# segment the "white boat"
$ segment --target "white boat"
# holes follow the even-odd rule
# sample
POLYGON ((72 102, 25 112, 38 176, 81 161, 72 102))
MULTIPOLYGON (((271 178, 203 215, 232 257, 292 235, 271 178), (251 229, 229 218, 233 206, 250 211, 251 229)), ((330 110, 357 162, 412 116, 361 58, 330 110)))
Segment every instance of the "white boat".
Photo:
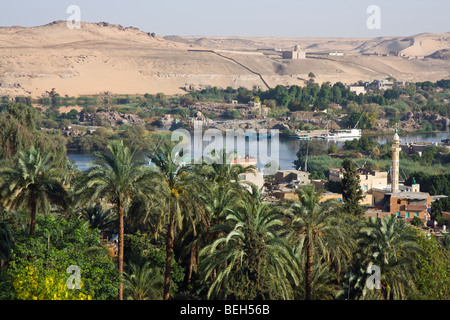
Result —
POLYGON ((296 135, 291 135, 292 138, 303 140, 312 140, 312 136, 304 134, 305 135, 301 135, 295 134, 296 135))
POLYGON ((361 138, 361 130, 359 129, 349 129, 345 130, 335 130, 334 132, 322 135, 321 138, 329 140, 336 140, 353 139, 357 139, 361 138))

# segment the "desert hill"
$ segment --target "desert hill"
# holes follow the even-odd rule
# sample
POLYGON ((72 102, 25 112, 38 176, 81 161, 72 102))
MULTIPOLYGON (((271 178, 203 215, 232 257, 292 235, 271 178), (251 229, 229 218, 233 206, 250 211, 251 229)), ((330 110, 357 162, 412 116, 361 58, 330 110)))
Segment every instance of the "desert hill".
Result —
POLYGON ((401 56, 413 58, 422 58, 426 56, 430 56, 439 51, 450 48, 450 33, 440 34, 423 33, 414 36, 406 37, 380 38, 376 38, 366 42, 353 50, 362 53, 380 53, 382 54, 397 53, 401 56))
POLYGON ((183 93, 190 88, 200 89, 208 85, 222 87, 272 87, 278 84, 290 85, 294 84, 303 85, 309 72, 314 72, 317 82, 329 81, 333 83, 339 81, 350 84, 360 80, 370 81, 391 76, 403 81, 434 81, 450 77, 450 33, 440 34, 421 34, 408 37, 386 37, 370 39, 324 38, 301 39, 265 37, 255 38, 233 37, 195 37, 167 36, 163 37, 134 28, 106 23, 81 23, 81 29, 68 29, 65 21, 56 21, 43 26, 31 27, 0 27, 0 95, 23 95, 40 96, 52 88, 62 95, 74 96, 107 92, 118 94, 138 94, 163 92, 167 94, 183 93), (306 53, 306 59, 293 60, 281 59, 281 50, 291 50, 297 43, 306 53), (329 52, 342 52, 343 56, 330 56, 329 52))

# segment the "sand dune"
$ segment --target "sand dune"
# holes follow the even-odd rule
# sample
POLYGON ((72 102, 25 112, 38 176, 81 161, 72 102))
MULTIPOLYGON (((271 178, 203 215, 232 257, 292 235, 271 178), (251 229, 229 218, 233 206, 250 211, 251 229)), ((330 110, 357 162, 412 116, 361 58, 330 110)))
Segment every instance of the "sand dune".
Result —
POLYGON ((303 85, 309 72, 315 73, 317 82, 325 81, 351 83, 361 80, 371 80, 393 76, 399 80, 412 81, 437 80, 450 77, 450 33, 440 34, 422 34, 409 37, 388 37, 369 39, 320 38, 298 39, 278 38, 200 37, 158 36, 135 28, 105 23, 82 23, 81 29, 68 29, 65 21, 58 21, 42 26, 28 28, 15 26, 0 28, 0 95, 29 95, 37 97, 54 88, 59 94, 73 96, 109 92, 119 94, 138 94, 163 92, 167 94, 183 93, 187 87, 200 88, 209 85, 223 87, 259 87, 296 84, 303 85), (290 60, 280 59, 280 50, 292 49, 297 43, 309 53, 343 52, 344 56, 313 55, 303 60, 290 60), (394 51, 399 52, 399 56, 382 56, 394 51), (375 52, 380 55, 362 55, 375 52))
POLYGON ((439 34, 424 33, 408 37, 375 38, 362 44, 361 46, 357 47, 354 51, 361 53, 375 53, 388 54, 392 52, 399 52, 400 55, 407 57, 422 57, 430 55, 437 51, 450 48, 450 33, 439 34))

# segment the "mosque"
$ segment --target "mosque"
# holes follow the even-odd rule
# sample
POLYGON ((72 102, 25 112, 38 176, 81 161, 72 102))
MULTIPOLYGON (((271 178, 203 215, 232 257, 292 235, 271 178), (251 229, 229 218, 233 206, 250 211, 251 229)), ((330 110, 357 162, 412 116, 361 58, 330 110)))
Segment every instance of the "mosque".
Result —
POLYGON ((392 155, 390 175, 390 186, 380 187, 374 187, 372 190, 374 205, 378 211, 377 215, 395 215, 399 218, 403 218, 410 222, 416 216, 423 221, 425 226, 430 217, 431 204, 436 198, 425 192, 420 192, 420 186, 414 179, 411 187, 399 183, 399 176, 400 164, 399 160, 400 150, 400 139, 396 128, 391 146, 392 155))

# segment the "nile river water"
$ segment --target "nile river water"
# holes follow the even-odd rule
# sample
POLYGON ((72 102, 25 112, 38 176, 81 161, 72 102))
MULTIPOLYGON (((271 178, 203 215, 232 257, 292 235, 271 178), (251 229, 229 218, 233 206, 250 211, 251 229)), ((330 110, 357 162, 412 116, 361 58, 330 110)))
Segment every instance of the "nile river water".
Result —
MULTIPOLYGON (((280 139, 279 144, 279 152, 278 156, 280 169, 284 170, 291 169, 296 169, 293 162, 297 158, 296 154, 299 148, 300 143, 304 143, 305 141, 294 139, 280 139)), ((406 136, 401 136, 401 143, 422 142, 433 142, 438 143, 442 140, 450 138, 450 132, 439 132, 441 133, 419 134, 413 134, 406 136)), ((72 161, 74 161, 78 168, 83 171, 87 170, 90 166, 90 162, 96 158, 90 153, 83 153, 70 151, 72 152, 68 152, 68 158, 72 161)), ((383 136, 371 136, 368 138, 374 140, 381 144, 391 141, 392 136, 388 135, 383 136)), ((332 143, 340 147, 345 143, 342 141, 329 141, 318 139, 326 148, 332 143)), ((257 138, 248 140, 247 150, 256 150, 258 143, 257 138)), ((145 153, 137 153, 137 158, 142 159, 146 159, 145 153)))

